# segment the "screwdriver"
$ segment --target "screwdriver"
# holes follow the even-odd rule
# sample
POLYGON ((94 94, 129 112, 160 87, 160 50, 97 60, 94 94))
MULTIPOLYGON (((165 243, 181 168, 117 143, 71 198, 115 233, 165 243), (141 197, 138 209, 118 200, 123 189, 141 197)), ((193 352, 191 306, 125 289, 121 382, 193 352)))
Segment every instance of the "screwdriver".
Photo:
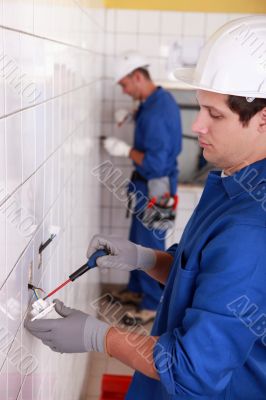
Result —
POLYGON ((67 280, 52 291, 46 295, 43 299, 44 301, 69 283, 72 282, 91 269, 97 266, 96 261, 98 257, 100 257, 105 256, 109 254, 106 249, 100 249, 93 253, 89 259, 86 264, 85 264, 70 275, 69 274, 69 279, 67 280))

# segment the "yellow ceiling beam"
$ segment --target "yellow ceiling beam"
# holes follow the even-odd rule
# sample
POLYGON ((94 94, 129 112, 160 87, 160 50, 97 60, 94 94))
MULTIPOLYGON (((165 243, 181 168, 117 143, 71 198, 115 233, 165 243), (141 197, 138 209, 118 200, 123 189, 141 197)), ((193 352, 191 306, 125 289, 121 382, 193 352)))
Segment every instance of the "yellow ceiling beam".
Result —
POLYGON ((245 13, 249 14, 252 13, 266 14, 266 0, 222 0, 218 1, 210 0, 190 0, 192 1, 184 0, 105 0, 105 6, 108 8, 129 9, 150 10, 165 10, 195 12, 212 12, 235 13, 245 13))

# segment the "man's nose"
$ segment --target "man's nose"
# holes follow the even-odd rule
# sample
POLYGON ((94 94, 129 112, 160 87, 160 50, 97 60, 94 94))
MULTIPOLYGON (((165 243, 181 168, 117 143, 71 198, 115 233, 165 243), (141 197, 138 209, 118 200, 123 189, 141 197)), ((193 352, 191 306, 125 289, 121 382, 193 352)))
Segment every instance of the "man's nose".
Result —
POLYGON ((199 112, 195 120, 192 125, 192 131, 196 134, 205 134, 209 131, 208 130, 206 122, 202 116, 200 112, 199 112))

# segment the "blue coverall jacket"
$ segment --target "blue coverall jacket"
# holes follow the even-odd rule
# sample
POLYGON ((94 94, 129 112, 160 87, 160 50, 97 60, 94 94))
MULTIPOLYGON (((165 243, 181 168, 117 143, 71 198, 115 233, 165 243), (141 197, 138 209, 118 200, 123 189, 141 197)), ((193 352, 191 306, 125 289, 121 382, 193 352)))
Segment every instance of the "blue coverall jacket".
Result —
MULTIPOLYGON (((134 148, 145 153, 143 161, 141 165, 134 164, 135 168, 141 176, 147 180, 160 177, 169 176, 171 190, 172 194, 176 194, 178 176, 177 157, 181 150, 182 136, 180 114, 179 108, 172 95, 163 89, 159 87, 142 103, 137 113, 135 120, 135 127, 134 148)), ((158 283, 141 271, 134 271, 131 273, 128 290, 143 293, 144 295, 140 308, 155 310, 158 305, 162 291, 158 283)), ((155 231, 146 228, 137 216, 133 214, 129 238, 132 242, 148 247, 160 250, 165 250, 165 231, 155 231)), ((136 180, 134 190, 138 195, 148 197, 148 193, 147 182, 140 180, 136 180)), ((143 208, 144 201, 142 202, 137 200, 137 205, 135 212, 143 208)))
POLYGON ((177 157, 181 150, 182 144, 182 131, 181 126, 180 111, 178 106, 171 94, 159 86, 140 106, 135 119, 136 126, 135 127, 134 148, 145 153, 143 163, 140 165, 135 164, 135 169, 147 180, 160 177, 169 176, 170 180, 171 191, 173 195, 176 193, 177 188, 178 174, 177 157))
POLYGON ((161 381, 154 380, 136 372, 126 400, 190 400, 194 399, 213 400, 266 400, 266 160, 261 160, 243 169, 231 177, 221 178, 220 172, 213 172, 209 174, 202 196, 184 232, 179 245, 172 246, 168 251, 175 256, 152 332, 159 339, 154 349, 154 359, 161 381))

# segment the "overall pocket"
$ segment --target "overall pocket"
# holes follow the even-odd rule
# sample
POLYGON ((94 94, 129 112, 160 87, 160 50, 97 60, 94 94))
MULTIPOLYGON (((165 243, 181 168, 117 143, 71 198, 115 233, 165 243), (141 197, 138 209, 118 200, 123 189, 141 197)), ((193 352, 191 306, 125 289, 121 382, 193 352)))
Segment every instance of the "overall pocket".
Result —
POLYGON ((178 261, 178 265, 176 271, 176 275, 174 279, 174 282, 170 299, 170 305, 169 309, 171 318, 170 324, 171 328, 174 328, 181 324, 185 314, 185 310, 189 307, 191 307, 196 285, 196 279, 199 272, 198 265, 182 265, 182 257, 180 256, 178 261))

